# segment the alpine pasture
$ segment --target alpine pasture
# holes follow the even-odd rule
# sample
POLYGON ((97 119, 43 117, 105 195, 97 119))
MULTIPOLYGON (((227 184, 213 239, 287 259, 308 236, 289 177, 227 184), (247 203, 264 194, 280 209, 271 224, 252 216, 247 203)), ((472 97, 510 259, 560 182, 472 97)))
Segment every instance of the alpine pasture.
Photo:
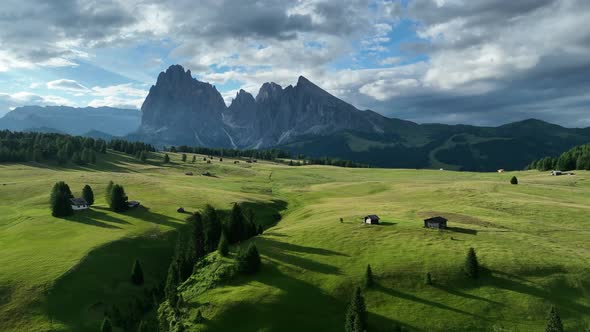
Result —
MULTIPOLYGON (((573 176, 552 177, 540 172, 473 173, 426 170, 356 169, 321 166, 289 166, 272 162, 234 163, 232 158, 213 159, 208 164, 198 155, 195 163, 182 161, 180 154, 170 153, 171 163, 162 164, 163 154, 153 152, 145 164, 127 155, 111 152, 95 166, 68 168, 33 163, 0 165, 0 331, 98 331, 107 307, 144 291, 128 281, 134 260, 140 259, 145 275, 145 286, 158 285, 165 276, 174 246, 175 231, 189 214, 177 213, 179 206, 192 213, 209 204, 220 210, 229 210, 234 202, 247 204, 256 212, 256 221, 266 227, 264 233, 239 245, 254 241, 263 259, 260 271, 252 276, 238 276, 209 288, 200 288, 197 275, 180 287, 186 306, 184 317, 189 330, 220 331, 342 331, 347 303, 355 287, 362 286, 366 267, 370 263, 374 277, 374 286, 362 290, 367 304, 369 331, 389 331, 396 325, 412 331, 543 331, 551 305, 556 306, 567 331, 584 331, 590 323, 590 172, 579 171, 573 176), (64 180, 78 196, 86 183, 92 187, 96 202, 92 208, 63 219, 51 217, 48 201, 52 185, 64 180), (116 214, 106 207, 103 191, 110 180, 123 185, 130 200, 140 201, 143 207, 116 214), (481 267, 478 280, 468 279, 463 270, 466 255, 470 247, 474 248, 481 267), (434 216, 447 217, 449 230, 423 229, 423 219, 434 216), (363 225, 360 220, 370 213, 381 217, 380 225, 363 225), (424 283, 427 272, 431 274, 432 284, 424 283), (193 321, 199 310, 205 319, 193 321), (509 184, 512 177, 518 177, 518 185, 509 184), (275 214, 280 212, 282 219, 276 222, 275 214), (212 176, 199 175, 208 171, 212 176)), ((229 262, 237 250, 231 246, 229 262)))

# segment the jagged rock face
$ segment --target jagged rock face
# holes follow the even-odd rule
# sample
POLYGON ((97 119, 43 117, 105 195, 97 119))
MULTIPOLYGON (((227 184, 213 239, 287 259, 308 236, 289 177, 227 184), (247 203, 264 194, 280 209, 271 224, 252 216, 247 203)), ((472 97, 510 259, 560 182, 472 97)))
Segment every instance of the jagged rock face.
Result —
POLYGON ((380 125, 387 119, 375 113, 361 111, 326 92, 303 77, 299 78, 297 85, 284 88, 274 83, 264 83, 255 98, 243 89, 239 91, 229 107, 226 107, 220 94, 212 85, 193 79, 189 71, 185 71, 181 66, 175 65, 159 75, 156 85, 152 87, 142 107, 143 115, 139 138, 164 144, 183 144, 199 146, 245 148, 258 148, 269 147, 290 142, 296 138, 307 135, 326 135, 343 130, 351 130, 375 133, 384 132, 380 125))
POLYGON ((167 144, 180 144, 222 147, 229 145, 229 137, 225 134, 222 118, 222 114, 226 107, 222 97, 215 87, 192 78, 190 70, 186 71, 179 65, 174 65, 159 75, 156 85, 152 86, 148 95, 142 106, 143 117, 140 132, 141 137, 150 141, 159 142, 167 144))

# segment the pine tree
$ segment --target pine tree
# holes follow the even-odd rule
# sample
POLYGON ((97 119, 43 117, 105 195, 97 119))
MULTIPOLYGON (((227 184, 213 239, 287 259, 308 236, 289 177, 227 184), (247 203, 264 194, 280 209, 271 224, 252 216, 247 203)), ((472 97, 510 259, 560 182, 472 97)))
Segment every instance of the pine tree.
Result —
POLYGON ((466 273, 469 278, 473 279, 477 279, 479 274, 479 265, 476 254, 474 248, 470 248, 467 254, 464 268, 466 273))
POLYGON ((510 182, 512 185, 516 185, 518 184, 518 180, 516 176, 513 176, 510 181, 510 182))
POLYGON ((194 154, 192 157, 192 163, 195 163, 196 161, 196 157, 194 154))
POLYGON ((347 309, 345 321, 345 332, 362 332, 366 330, 367 326, 367 313, 364 298, 362 295, 361 289, 357 287, 354 293, 347 309))
POLYGON ((247 229, 245 226, 245 219, 243 215, 242 210, 239 204, 235 203, 233 206, 231 211, 227 229, 228 233, 227 236, 230 243, 235 243, 248 238, 247 229))
POLYGON ((365 278, 365 286, 368 288, 372 287, 374 284, 373 275, 372 270, 370 264, 368 264, 366 269, 365 278))
POLYGON ((179 275, 179 271, 178 262, 174 259, 170 265, 168 271, 165 287, 165 294, 166 298, 171 306, 176 304, 178 300, 178 292, 177 288, 180 281, 179 275))
POLYGON ((259 235, 263 234, 264 230, 262 225, 258 225, 258 233, 259 235))
POLYGON ((197 260, 200 259, 206 255, 206 247, 204 229, 201 214, 197 212, 191 217, 190 221, 192 225, 192 231, 194 250, 194 255, 197 260))
MULTIPOLYGON (((210 205, 206 205, 205 210, 204 208, 202 219, 203 223, 205 246, 205 252, 207 253, 212 252, 216 250, 220 239, 222 228, 217 211, 210 205)), ((225 235, 228 236, 228 234, 225 235)))
POLYGON ((104 317, 103 321, 101 325, 101 332, 112 332, 113 330, 111 322, 109 318, 108 317, 104 317))
POLYGON ((170 158, 168 154, 165 154, 163 162, 165 163, 169 163, 170 162, 170 158))
POLYGON ((432 277, 430 272, 427 272, 425 276, 425 280, 424 281, 426 285, 432 285, 432 277))
POLYGON ((555 307, 553 306, 552 306, 549 313, 547 320, 547 325, 545 331, 548 332, 563 332, 564 330, 562 322, 558 313, 555 307))
POLYGON ((259 269, 261 262, 260 256, 256 247, 255 244, 251 243, 246 250, 240 250, 237 255, 236 261, 238 273, 239 272, 246 274, 251 274, 256 273, 259 269))
POLYGON ((110 202, 110 207, 113 211, 118 212, 122 212, 127 210, 128 208, 127 197, 125 193, 124 188, 120 185, 116 184, 112 187, 111 194, 110 202))
POLYGON ((226 256, 229 254, 229 245, 227 239, 225 235, 225 232, 222 232, 221 236, 217 250, 220 255, 225 257, 226 256))
POLYGON ((187 156, 184 152, 182 155, 182 162, 186 162, 187 158, 187 156))
POLYGON ((144 277, 142 268, 140 263, 138 259, 136 259, 134 263, 132 268, 131 279, 132 283, 136 285, 142 285, 144 282, 144 277))
POLYGON ((85 199, 89 206, 93 205, 94 203, 94 195, 92 189, 89 185, 85 185, 83 188, 82 193, 82 197, 85 199))
POLYGON ((105 189, 105 199, 106 203, 110 206, 111 205, 112 189, 114 185, 113 181, 109 181, 105 189))
POLYGON ((63 217, 68 216, 73 214, 73 209, 72 209, 70 200, 73 196, 69 187, 65 182, 62 181, 55 184, 52 190, 50 197, 50 204, 52 212, 52 216, 57 217, 63 217))
POLYGON ((147 152, 144 150, 142 150, 139 155, 139 158, 141 162, 146 162, 147 160, 147 152))

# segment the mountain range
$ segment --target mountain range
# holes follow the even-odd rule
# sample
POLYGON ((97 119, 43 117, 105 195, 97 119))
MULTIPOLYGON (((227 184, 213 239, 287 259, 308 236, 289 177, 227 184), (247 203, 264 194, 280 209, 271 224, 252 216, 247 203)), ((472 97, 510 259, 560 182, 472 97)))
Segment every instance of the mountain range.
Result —
POLYGON ((141 114, 138 110, 124 109, 106 107, 92 108, 94 107, 78 108, 63 106, 26 106, 19 107, 7 113, 4 117, 0 118, 0 129, 6 129, 14 131, 36 131, 65 133, 70 135, 99 136, 107 137, 110 136, 123 136, 136 131, 140 124, 141 120, 141 114))
POLYGON ((440 168, 459 170, 490 171, 498 169, 521 169, 534 160, 544 156, 556 155, 574 146, 590 142, 590 128, 567 128, 533 119, 526 120, 497 127, 481 127, 465 125, 421 124, 383 116, 370 110, 360 110, 325 91, 304 77, 299 77, 296 85, 284 87, 272 82, 264 83, 255 97, 242 89, 227 107, 219 91, 212 85, 193 78, 191 72, 178 65, 173 65, 159 75, 142 105, 141 112, 108 108, 22 107, 10 112, 0 120, 0 129, 25 130, 36 128, 50 128, 70 134, 98 136, 104 135, 125 136, 131 140, 138 140, 162 146, 181 145, 247 149, 258 149, 275 147, 312 157, 330 157, 351 160, 379 167, 440 168))

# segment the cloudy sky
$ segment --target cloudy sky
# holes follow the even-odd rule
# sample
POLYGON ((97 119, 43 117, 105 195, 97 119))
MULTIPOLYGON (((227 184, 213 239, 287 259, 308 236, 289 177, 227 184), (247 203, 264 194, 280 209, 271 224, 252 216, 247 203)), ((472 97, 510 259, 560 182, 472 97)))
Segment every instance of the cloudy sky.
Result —
POLYGON ((3 0, 0 5, 0 115, 17 106, 32 104, 139 108, 157 74, 172 64, 178 63, 191 70, 196 78, 213 83, 229 104, 238 89, 243 88, 255 95, 263 82, 272 81, 284 85, 295 84, 299 75, 303 75, 330 92, 362 109, 372 109, 385 115, 422 122, 465 123, 484 125, 495 125, 532 117, 574 127, 590 126, 590 1, 584 0, 300 0, 199 0, 3 0))

